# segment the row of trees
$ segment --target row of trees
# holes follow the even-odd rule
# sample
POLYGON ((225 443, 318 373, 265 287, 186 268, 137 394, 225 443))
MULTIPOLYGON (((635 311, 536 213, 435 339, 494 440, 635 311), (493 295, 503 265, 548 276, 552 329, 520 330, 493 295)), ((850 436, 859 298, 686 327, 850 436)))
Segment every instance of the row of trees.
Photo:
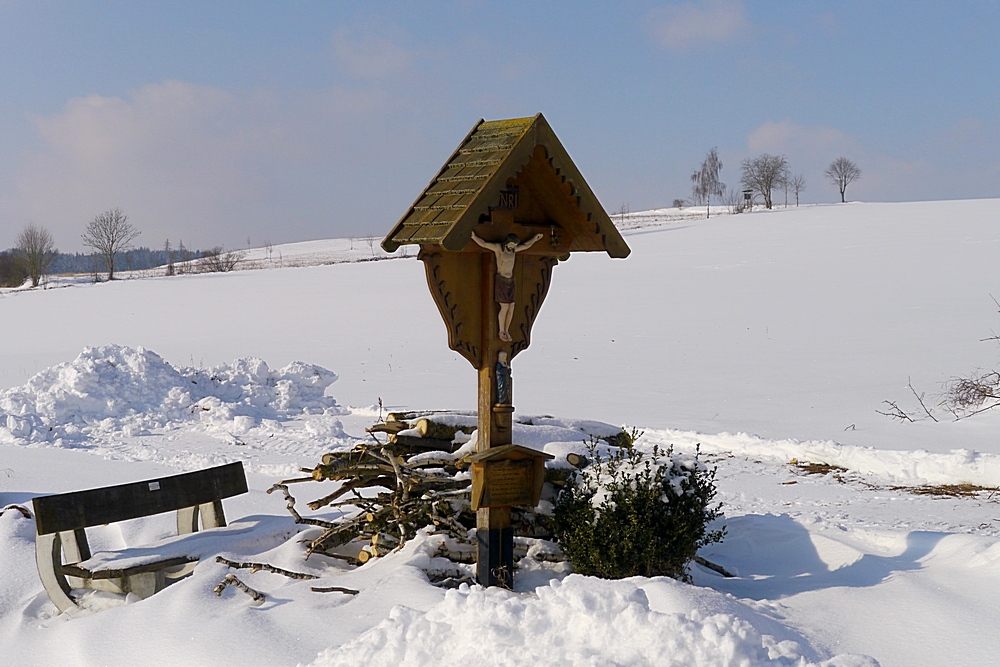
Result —
MULTIPOLYGON (((0 263, 0 273, 4 285, 17 285, 30 277, 32 287, 38 287, 43 276, 49 273, 58 255, 52 234, 47 229, 30 223, 18 234, 13 251, 4 253, 0 263)), ((95 216, 88 224, 82 237, 83 245, 93 249, 96 256, 100 258, 108 273, 108 280, 114 279, 115 261, 118 254, 130 248, 133 240, 141 234, 129 221, 120 208, 114 208, 95 216)))
POLYGON ((198 260, 195 272, 232 271, 245 255, 242 251, 223 251, 222 246, 206 251, 187 251, 181 243, 177 251, 172 250, 168 239, 162 253, 141 249, 133 249, 133 242, 141 233, 129 220, 128 216, 117 206, 95 216, 87 225, 81 239, 84 246, 93 250, 91 255, 61 255, 55 247, 53 235, 45 228, 30 224, 19 233, 15 247, 10 251, 0 253, 0 286, 19 286, 30 277, 32 287, 37 287, 44 275, 49 274, 58 260, 66 269, 76 272, 94 270, 95 276, 102 266, 109 280, 114 280, 116 268, 121 267, 121 257, 137 259, 131 256, 138 252, 146 267, 167 264, 167 275, 175 275, 175 261, 182 263, 198 260), (163 261, 152 264, 160 255, 163 261))
MULTIPOLYGON (((692 173, 692 201, 697 205, 706 205, 707 215, 710 215, 710 205, 713 197, 730 204, 736 210, 742 210, 743 203, 739 195, 748 194, 751 202, 757 198, 761 198, 766 209, 771 209, 773 205, 772 193, 783 188, 787 196, 790 191, 794 194, 797 207, 799 203, 799 197, 806 187, 805 177, 801 174, 793 174, 785 156, 766 153, 742 161, 740 169, 740 181, 743 189, 740 193, 733 189, 729 190, 727 200, 727 187, 719 177, 723 166, 716 148, 712 147, 699 168, 692 173)), ((834 160, 824 173, 828 180, 838 188, 842 202, 846 201, 845 196, 847 185, 861 177, 861 169, 848 158, 841 156, 834 160)), ((683 202, 675 200, 675 206, 683 202)))

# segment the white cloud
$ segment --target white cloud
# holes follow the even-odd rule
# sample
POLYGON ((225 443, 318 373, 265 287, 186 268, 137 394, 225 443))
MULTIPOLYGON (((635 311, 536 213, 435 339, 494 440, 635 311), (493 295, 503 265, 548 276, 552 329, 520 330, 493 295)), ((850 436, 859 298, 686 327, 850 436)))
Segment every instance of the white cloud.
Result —
POLYGON ((0 184, 0 219, 35 222, 51 229, 61 250, 77 250, 83 226, 93 215, 120 205, 143 232, 139 242, 154 247, 183 238, 187 247, 244 244, 248 236, 255 242, 298 240, 359 232, 369 220, 365 212, 393 202, 364 202, 354 194, 373 176, 357 169, 369 152, 388 155, 390 138, 377 129, 398 124, 385 94, 377 91, 322 90, 285 96, 265 92, 235 93, 179 80, 147 85, 122 98, 94 95, 70 100, 58 114, 33 119, 40 146, 19 163, 10 182, 0 184))
POLYGON ((357 31, 341 28, 333 34, 333 43, 334 55, 337 61, 349 75, 362 78, 380 78, 402 73, 409 69, 412 57, 408 51, 398 44, 386 38, 357 34, 357 31))
POLYGON ((729 40, 738 36, 751 27, 742 2, 738 0, 703 0, 699 2, 688 2, 680 5, 664 7, 652 10, 648 15, 650 30, 659 43, 666 48, 679 51, 686 50, 711 43, 729 40))
POLYGON ((854 148, 856 143, 853 137, 837 129, 820 126, 803 126, 785 120, 777 122, 769 121, 757 127, 748 135, 747 144, 750 151, 755 153, 764 152, 783 154, 789 157, 810 158, 821 155, 830 160, 854 148))

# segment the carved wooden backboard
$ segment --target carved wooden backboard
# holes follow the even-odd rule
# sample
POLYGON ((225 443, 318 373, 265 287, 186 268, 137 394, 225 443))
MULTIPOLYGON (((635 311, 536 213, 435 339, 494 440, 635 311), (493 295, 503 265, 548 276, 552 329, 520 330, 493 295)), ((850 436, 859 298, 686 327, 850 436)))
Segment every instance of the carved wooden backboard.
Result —
MULTIPOLYGON (((484 282, 491 281, 495 271, 495 261, 492 254, 484 251, 456 252, 443 251, 439 246, 423 246, 418 257, 424 263, 428 285, 447 329, 449 347, 463 356, 477 369, 483 368, 483 308, 489 308, 488 318, 496 318, 496 305, 492 300, 492 283, 484 286, 484 282), (484 294, 488 297, 484 305, 484 294)), ((559 262, 553 256, 535 255, 526 252, 518 256, 515 266, 515 310, 510 329, 512 338, 510 355, 511 359, 529 346, 532 327, 550 286, 553 267, 559 262)))

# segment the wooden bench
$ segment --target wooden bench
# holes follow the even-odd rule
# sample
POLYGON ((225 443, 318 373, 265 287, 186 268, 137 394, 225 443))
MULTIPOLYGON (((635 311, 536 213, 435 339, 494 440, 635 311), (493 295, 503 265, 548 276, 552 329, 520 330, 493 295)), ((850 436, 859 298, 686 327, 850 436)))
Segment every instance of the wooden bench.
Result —
POLYGON ((157 557, 155 548, 118 567, 112 559, 89 568, 85 562, 92 559, 85 528, 173 511, 177 511, 177 531, 180 536, 198 531, 199 519, 204 529, 226 526, 221 499, 245 493, 248 489, 242 463, 237 462, 204 470, 109 487, 33 498, 36 523, 36 561, 40 578, 50 598, 62 613, 79 606, 71 593, 72 589, 86 588, 147 597, 193 571, 198 558, 187 555, 172 555, 157 557))

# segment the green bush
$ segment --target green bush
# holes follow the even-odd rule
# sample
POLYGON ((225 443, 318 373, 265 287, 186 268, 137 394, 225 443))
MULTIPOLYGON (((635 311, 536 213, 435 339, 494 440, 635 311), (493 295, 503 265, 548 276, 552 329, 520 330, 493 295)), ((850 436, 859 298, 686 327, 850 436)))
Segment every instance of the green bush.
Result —
POLYGON ((715 469, 709 470, 700 459, 698 450, 694 456, 674 455, 672 446, 664 450, 655 445, 650 455, 636 449, 635 442, 640 434, 633 430, 627 437, 615 440, 610 455, 601 456, 599 442, 593 438, 588 445, 590 465, 576 473, 557 498, 554 513, 555 538, 578 573, 614 579, 638 575, 645 576, 663 575, 687 581, 686 566, 700 547, 723 540, 725 528, 709 532, 708 524, 721 516, 721 505, 710 506, 715 494, 715 469))
POLYGON ((28 272, 24 262, 15 252, 11 251, 0 252, 0 287, 18 287, 24 283, 28 276, 28 272))

